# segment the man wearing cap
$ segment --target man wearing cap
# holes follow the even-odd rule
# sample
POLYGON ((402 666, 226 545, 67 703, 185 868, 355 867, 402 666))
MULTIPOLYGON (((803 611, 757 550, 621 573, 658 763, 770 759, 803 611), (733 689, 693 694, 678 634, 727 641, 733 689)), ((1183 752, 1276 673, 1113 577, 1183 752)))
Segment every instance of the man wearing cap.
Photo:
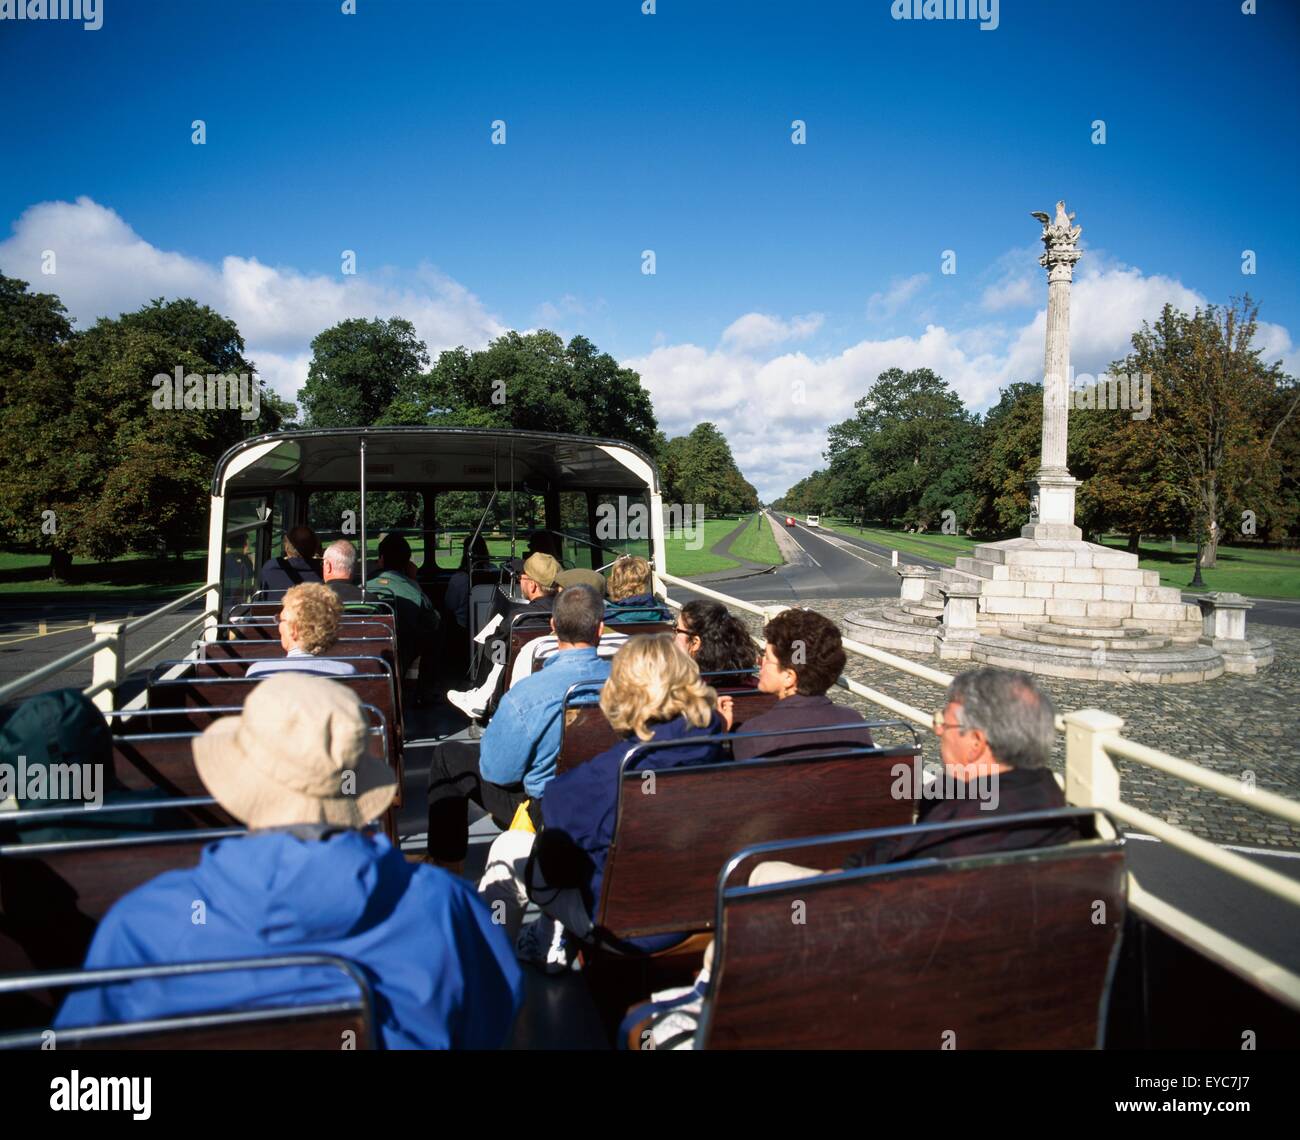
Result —
POLYGON ((511 625, 523 614, 551 614, 559 590, 556 581, 561 566, 550 554, 534 553, 524 563, 519 579, 523 602, 511 602, 493 633, 486 639, 483 660, 488 663, 488 671, 481 684, 475 689, 464 691, 450 690, 447 695, 448 701, 472 719, 480 719, 496 704, 508 656, 511 625))
MULTIPOLYGON (((324 678, 285 673, 266 679, 248 695, 242 716, 217 719, 193 744, 197 773, 213 797, 250 831, 206 846, 197 867, 168 872, 119 899, 98 927, 85 963, 86 969, 318 953, 356 962, 372 984, 378 1033, 387 1048, 498 1048, 505 1042, 522 1001, 522 979, 511 946, 469 885, 434 868, 409 863, 382 833, 359 830, 386 813, 397 790, 391 769, 367 753, 368 725, 355 692, 324 678)), ((216 973, 82 988, 69 995, 55 1022, 56 1028, 239 1008, 273 1008, 347 997, 356 991, 336 970, 308 966, 216 973)))

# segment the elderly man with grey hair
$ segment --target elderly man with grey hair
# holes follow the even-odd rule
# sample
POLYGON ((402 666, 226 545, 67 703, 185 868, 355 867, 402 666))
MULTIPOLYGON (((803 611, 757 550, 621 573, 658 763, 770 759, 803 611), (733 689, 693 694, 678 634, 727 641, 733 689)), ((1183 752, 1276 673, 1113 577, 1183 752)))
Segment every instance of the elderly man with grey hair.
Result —
MULTIPOLYGON (((944 776, 929 787, 922 787, 918 771, 898 765, 895 786, 904 785, 917 800, 919 825, 971 820, 988 820, 989 827, 896 836, 878 840, 846 860, 846 870, 923 857, 947 858, 1067 843, 1081 837, 1075 820, 1004 827, 998 817, 1065 807, 1065 797, 1048 766, 1055 738, 1055 711, 1050 697, 1028 673, 986 666, 957 676, 949 686, 944 708, 934 714, 933 727, 939 739, 944 776)), ((749 882, 771 882, 821 873, 777 861, 758 866, 749 882)))
POLYGON ((353 544, 345 539, 339 539, 328 546, 324 552, 322 565, 324 582, 338 597, 341 602, 359 602, 363 600, 362 590, 351 581, 357 560, 357 552, 353 544))

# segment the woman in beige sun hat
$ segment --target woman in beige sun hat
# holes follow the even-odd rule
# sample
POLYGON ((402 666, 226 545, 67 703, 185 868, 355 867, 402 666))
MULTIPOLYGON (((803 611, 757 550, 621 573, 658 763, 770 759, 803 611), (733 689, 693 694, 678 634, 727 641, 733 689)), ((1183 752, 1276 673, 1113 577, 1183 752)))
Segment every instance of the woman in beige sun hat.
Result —
POLYGON ((247 698, 242 716, 217 719, 192 745, 198 774, 215 799, 234 816, 254 829, 321 823, 356 829, 382 816, 396 796, 396 781, 390 768, 366 754, 367 722, 358 696, 346 686, 323 678, 287 673, 267 678, 247 698))
MULTIPOLYGON (((359 700, 343 683, 319 677, 283 674, 263 680, 247 698, 242 715, 217 721, 194 741, 195 765, 213 796, 251 830, 206 844, 197 866, 168 871, 120 898, 100 922, 85 963, 88 968, 324 954, 355 962, 372 988, 379 1039, 386 1048, 498 1048, 506 1041, 523 997, 522 978, 510 944, 469 884, 433 867, 410 863, 382 831, 362 829, 391 806, 397 786, 387 765, 366 755, 367 726, 359 700)), ((305 964, 75 988, 55 1019, 59 1027, 197 1014, 213 1010, 268 1008, 355 997, 357 986, 335 970, 305 964)))

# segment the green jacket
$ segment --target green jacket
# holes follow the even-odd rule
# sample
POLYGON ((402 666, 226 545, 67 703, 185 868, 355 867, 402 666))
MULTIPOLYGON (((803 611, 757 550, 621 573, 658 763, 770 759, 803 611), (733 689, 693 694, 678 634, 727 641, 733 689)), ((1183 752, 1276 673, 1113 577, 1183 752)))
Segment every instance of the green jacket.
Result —
POLYGON ((393 605, 396 621, 399 658, 404 671, 419 654, 422 642, 438 631, 439 617, 435 608, 419 584, 400 572, 384 570, 366 583, 367 596, 376 600, 387 601, 393 605))

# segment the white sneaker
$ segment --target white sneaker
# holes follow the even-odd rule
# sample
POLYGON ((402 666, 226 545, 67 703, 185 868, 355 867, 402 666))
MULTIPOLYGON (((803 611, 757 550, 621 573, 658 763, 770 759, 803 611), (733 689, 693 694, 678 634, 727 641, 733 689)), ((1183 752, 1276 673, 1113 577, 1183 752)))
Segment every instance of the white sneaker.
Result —
POLYGON ((576 950, 561 924, 543 914, 534 922, 523 929, 516 943, 516 955, 520 960, 534 965, 549 975, 557 975, 573 969, 577 960, 576 950))
POLYGON ((448 702, 461 711, 472 720, 481 718, 486 710, 475 703, 479 700, 477 691, 464 691, 448 690, 447 695, 448 702))

